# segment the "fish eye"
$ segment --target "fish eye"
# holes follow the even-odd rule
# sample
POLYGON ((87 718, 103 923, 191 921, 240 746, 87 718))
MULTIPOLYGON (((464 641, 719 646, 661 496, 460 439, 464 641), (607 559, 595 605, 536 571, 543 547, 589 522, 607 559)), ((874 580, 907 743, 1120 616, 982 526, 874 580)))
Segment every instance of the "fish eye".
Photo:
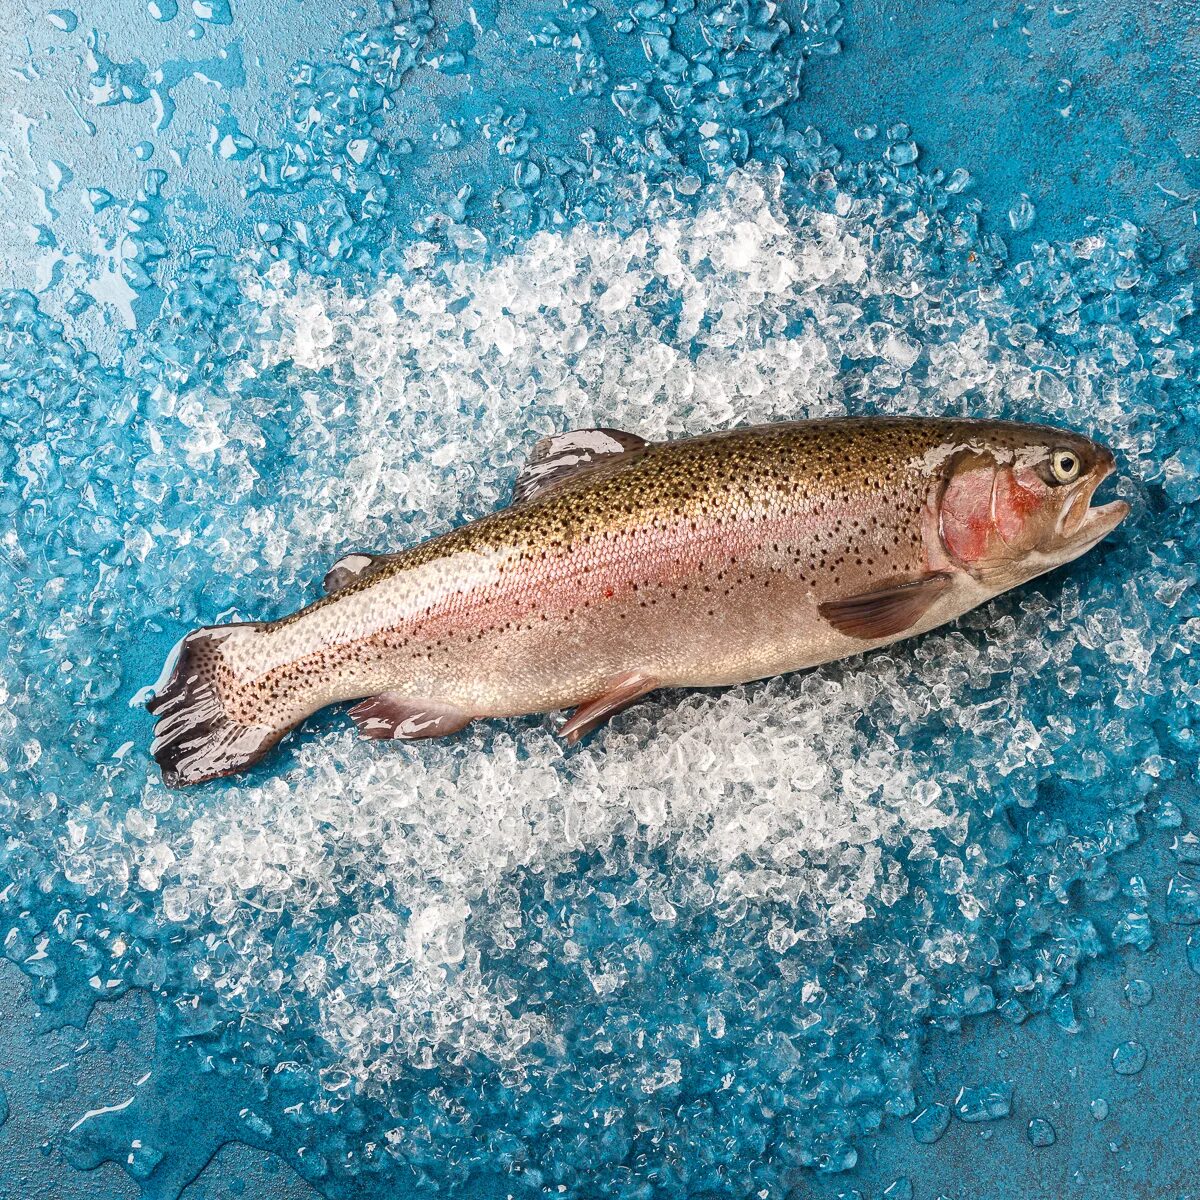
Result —
POLYGON ((1060 483, 1070 483, 1079 476, 1081 465, 1079 457, 1073 450, 1059 449, 1053 452, 1051 459, 1051 466, 1055 479, 1060 483))

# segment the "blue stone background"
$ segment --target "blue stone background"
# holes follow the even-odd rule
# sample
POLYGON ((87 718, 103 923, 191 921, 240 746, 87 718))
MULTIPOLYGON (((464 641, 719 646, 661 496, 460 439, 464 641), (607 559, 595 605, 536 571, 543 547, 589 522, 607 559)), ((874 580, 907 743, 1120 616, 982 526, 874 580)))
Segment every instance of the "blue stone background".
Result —
MULTIPOLYGON (((876 156, 886 126, 904 121, 921 147, 922 169, 969 170, 985 228, 1002 232, 1015 258, 1037 238, 1073 238, 1098 217, 1126 218, 1196 255, 1200 173, 1200 7, 1136 0, 1035 5, 935 1, 913 6, 850 1, 836 38, 809 56, 796 98, 784 106, 791 128, 815 127, 852 162, 876 156), (1014 231, 1006 216, 1024 192, 1037 210, 1031 229, 1014 231), (879 127, 875 140, 857 136, 867 124, 879 127)), ((74 30, 46 4, 2 2, 2 94, 22 117, 3 133, 0 283, 35 290, 48 313, 71 316, 70 259, 91 254, 90 230, 103 216, 78 199, 83 186, 131 197, 149 168, 166 171, 168 192, 144 282, 120 294, 126 323, 98 322, 88 332, 99 351, 127 355, 162 304, 161 280, 186 270, 198 246, 233 252, 270 221, 321 203, 322 181, 266 198, 245 195, 239 136, 266 143, 279 133, 289 77, 297 61, 330 57, 344 34, 382 18, 369 6, 239 0, 228 17, 155 20, 134 0, 102 0, 76 8, 74 30), (88 37, 130 102, 87 108, 88 37)), ((1200 1194, 1200 1041, 1196 1036, 1200 975, 1187 966, 1186 931, 1163 922, 1148 952, 1124 951, 1088 965, 1072 995, 1083 1028, 1068 1034, 1045 1014, 1013 1027, 991 1014, 952 1032, 933 1032, 922 1058, 917 1103, 951 1102, 961 1086, 1002 1077, 1014 1083, 1013 1116, 976 1126, 955 1122, 932 1147, 916 1144, 905 1121, 893 1121, 864 1143, 855 1169, 833 1177, 803 1176, 794 1196, 906 1196, 907 1179, 918 1197, 1182 1197, 1200 1194), (1132 1077, 1112 1073, 1112 1048, 1132 1038, 1147 1047, 1147 1066, 1132 1077), (1025 1126, 1035 1115, 1050 1119, 1058 1137, 1052 1147, 1032 1147, 1025 1126), (1123 985, 1136 977, 1152 984, 1153 1000, 1143 1008, 1129 1004, 1123 985), (1088 1104, 1103 1097, 1110 1107, 1105 1120, 1094 1119, 1088 1104)), ((195 1072, 195 1059, 154 1043, 153 1002, 137 987, 73 1025, 46 1018, 16 966, 0 968, 0 1074, 8 1115, 0 1129, 0 1196, 72 1200, 76 1197, 297 1198, 321 1194, 294 1172, 289 1140, 240 1118, 257 1100, 243 1082, 195 1072), (62 1133, 87 1109, 120 1102, 149 1071, 153 1082, 137 1091, 137 1122, 167 1154, 162 1162, 115 1164, 78 1148, 64 1154, 62 1133)), ((472 147, 452 158, 438 153, 427 131, 470 120, 497 101, 527 110, 547 153, 570 150, 585 124, 611 140, 628 121, 605 94, 562 103, 544 77, 562 64, 527 47, 523 36, 547 16, 541 4, 477 4, 481 38, 463 5, 435 3, 431 12, 474 65, 469 75, 427 71, 407 88, 404 110, 387 117, 415 131, 396 224, 450 201, 465 179, 473 184, 470 217, 522 230, 521 214, 489 200, 509 184, 509 165, 472 147)), ((1118 861, 1123 876, 1142 876, 1161 908, 1171 830, 1152 829, 1118 861)), ((605 32, 623 13, 603 5, 588 27, 610 62, 636 70, 636 49, 605 32)), ((129 648, 132 675, 152 679, 175 630, 129 648)), ((394 1179, 380 1192, 364 1177, 348 1195, 403 1195, 394 1179)), ((144 722, 130 713, 125 736, 144 740, 144 722)), ((365 273, 364 263, 324 264, 324 270, 365 273)))

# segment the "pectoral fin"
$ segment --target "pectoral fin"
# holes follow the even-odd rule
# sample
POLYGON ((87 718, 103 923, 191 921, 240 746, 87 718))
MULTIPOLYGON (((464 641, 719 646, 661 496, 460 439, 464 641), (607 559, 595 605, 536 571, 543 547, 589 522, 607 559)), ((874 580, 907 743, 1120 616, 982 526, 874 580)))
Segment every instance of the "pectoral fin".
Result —
POLYGON ((569 744, 574 744, 603 724, 610 718, 659 686, 658 681, 640 672, 631 672, 616 678, 604 692, 576 708, 570 718, 559 728, 558 732, 569 744))
POLYGON ((453 706, 439 702, 405 697, 395 692, 385 692, 362 701, 350 709, 350 715, 362 736, 372 739, 413 739, 437 737, 455 733, 471 721, 472 716, 453 706))
POLYGON ((947 572, 935 572, 920 578, 882 589, 824 603, 818 606, 818 613, 841 633, 851 637, 867 640, 898 636, 915 626, 931 605, 950 585, 952 576, 947 572))

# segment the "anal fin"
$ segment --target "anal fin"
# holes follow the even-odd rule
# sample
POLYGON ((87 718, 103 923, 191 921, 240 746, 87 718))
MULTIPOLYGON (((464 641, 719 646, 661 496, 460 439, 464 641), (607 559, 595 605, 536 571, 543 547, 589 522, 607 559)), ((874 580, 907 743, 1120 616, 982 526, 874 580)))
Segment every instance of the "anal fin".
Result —
POLYGON ((410 698, 393 691, 388 691, 365 699, 350 709, 349 713, 362 736, 372 739, 401 739, 408 740, 443 736, 454 733, 466 726, 474 717, 454 706, 436 701, 410 698))
POLYGON ((658 680, 638 671, 632 671, 615 679, 604 692, 576 708, 570 718, 559 728, 558 732, 571 746, 606 722, 613 716, 659 686, 658 680))
POLYGON ((840 633, 866 641, 897 636, 914 627, 931 605, 951 584, 950 572, 933 572, 923 577, 877 590, 823 603, 818 606, 818 613, 840 633))

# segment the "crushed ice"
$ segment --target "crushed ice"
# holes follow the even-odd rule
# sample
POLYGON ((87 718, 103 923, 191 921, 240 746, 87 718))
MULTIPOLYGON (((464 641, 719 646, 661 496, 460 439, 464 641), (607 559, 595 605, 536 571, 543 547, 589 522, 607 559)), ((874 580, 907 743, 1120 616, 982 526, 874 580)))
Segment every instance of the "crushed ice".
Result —
MULTIPOLYGON (((797 199, 772 176, 746 172, 691 205, 650 188, 641 224, 540 233, 508 255, 489 255, 475 238, 411 245, 401 272, 358 294, 270 261, 249 264, 211 303, 232 311, 221 356, 159 363, 131 513, 85 521, 82 548, 123 546, 122 586, 183 628, 225 615, 271 616, 299 605, 340 552, 401 546, 503 503, 524 451, 548 432, 601 422, 657 438, 756 421, 853 411, 994 413, 1058 421, 1100 436, 1119 452, 1135 517, 1099 558, 993 603, 953 628, 856 662, 716 693, 655 697, 622 716, 588 745, 566 753, 542 719, 487 724, 440 744, 377 747, 328 719, 246 780, 192 794, 166 792, 136 745, 102 764, 111 786, 24 804, 25 821, 68 805, 57 866, 82 893, 145 909, 198 947, 174 993, 183 1034, 200 1009, 313 1044, 316 1088, 339 1103, 368 1094, 390 1112, 389 1154, 417 1162, 421 1136, 454 1138, 451 1098, 411 1082, 430 1068, 517 1096, 555 1085, 562 1129, 614 1165, 643 1137, 762 1120, 763 1097, 729 1088, 712 1056, 753 1056, 788 1098, 772 1121, 794 1161, 831 1169, 853 1163, 855 1136, 914 1107, 910 1070, 921 1026, 999 1009, 1011 1016, 1044 1009, 1106 943, 1147 937, 1146 896, 1130 892, 1110 929, 1068 906, 1075 884, 1099 901, 1119 894, 1107 858, 1137 837, 1134 815, 1181 750, 1134 717, 1141 704, 1196 696, 1193 570, 1149 536, 1147 480, 1156 479, 1174 418, 1156 401, 1191 353, 1177 323, 1192 310, 1185 291, 1127 307, 1148 267, 1135 230, 1117 225, 1017 266, 1003 285, 971 257, 948 275, 930 263, 970 238, 935 214, 893 220, 880 200, 843 193, 797 199), (706 1116, 678 1109, 680 1087, 706 1098, 706 1116), (848 1045, 872 1047, 847 1067, 848 1045)), ((134 931, 80 934, 97 963, 95 989, 153 977, 154 939, 134 931)), ((57 584, 73 600, 39 636, 67 646, 104 599, 57 584)), ((98 660, 81 664, 83 694, 112 695, 120 673, 98 660)), ((22 477, 42 488, 48 471, 35 446, 21 453, 22 477)), ((997 1116, 990 1092, 963 1119, 997 1116)), ((30 767, 45 749, 31 739, 18 752, 30 767)))

